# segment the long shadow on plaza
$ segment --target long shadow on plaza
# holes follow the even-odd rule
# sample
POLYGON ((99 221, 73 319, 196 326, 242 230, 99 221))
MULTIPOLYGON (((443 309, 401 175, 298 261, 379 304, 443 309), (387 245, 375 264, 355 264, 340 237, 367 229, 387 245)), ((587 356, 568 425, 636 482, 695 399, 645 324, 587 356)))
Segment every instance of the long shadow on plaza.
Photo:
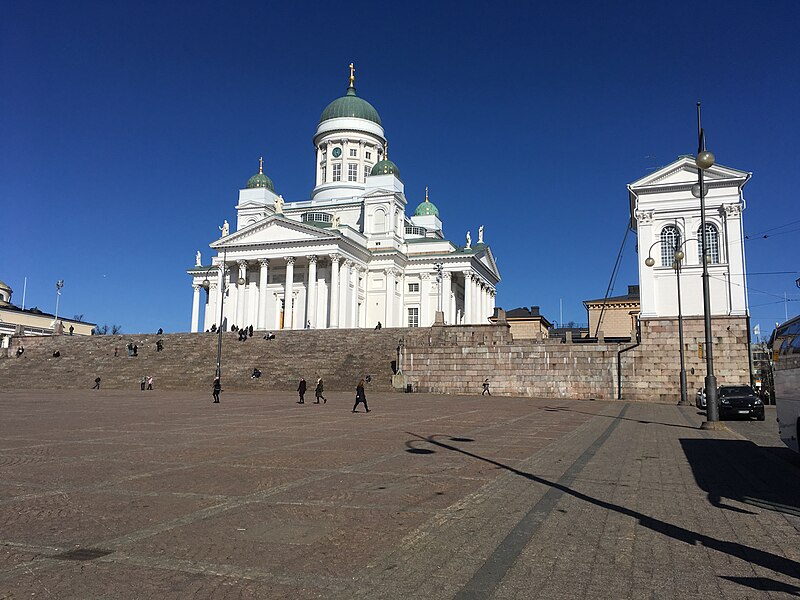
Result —
POLYGON ((548 406, 541 409, 547 412, 572 412, 597 417, 601 417, 610 419, 619 420, 649 425, 657 425, 669 427, 695 430, 699 428, 694 426, 643 420, 629 418, 612 415, 605 415, 597 413, 576 410, 572 408, 562 406, 554 407, 548 406))
MULTIPOLYGON (((447 437, 449 441, 455 441, 460 439, 439 435, 423 436, 410 432, 406 432, 417 439, 406 442, 407 451, 414 454, 436 454, 435 450, 417 447, 420 441, 442 449, 458 453, 496 466, 528 480, 548 487, 598 507, 636 519, 638 524, 660 534, 691 545, 700 545, 762 567, 766 568, 800 580, 800 563, 784 557, 739 543, 722 540, 681 527, 647 515, 638 511, 584 494, 569 487, 482 456, 436 439, 438 437, 447 437)), ((784 473, 784 480, 779 485, 787 485, 786 478, 793 474, 784 473)), ((709 458, 695 459, 707 463, 714 460, 709 458)), ((687 440, 691 441, 708 441, 706 440, 687 440)))
POLYGON ((728 504, 724 500, 732 500, 743 504, 800 517, 800 474, 794 466, 782 460, 775 460, 774 454, 748 440, 708 439, 681 439, 680 443, 691 467, 697 484, 707 495, 708 501, 714 506, 740 513, 757 514, 728 504))

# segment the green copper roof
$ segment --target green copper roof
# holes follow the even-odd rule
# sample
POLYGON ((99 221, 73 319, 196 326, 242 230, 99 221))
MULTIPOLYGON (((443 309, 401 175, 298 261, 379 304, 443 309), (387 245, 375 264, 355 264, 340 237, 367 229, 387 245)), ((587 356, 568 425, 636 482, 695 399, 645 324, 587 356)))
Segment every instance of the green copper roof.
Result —
POLYGON ((414 216, 429 216, 427 215, 439 216, 439 210, 434 204, 429 201, 428 196, 428 189, 426 186, 425 196, 425 200, 420 204, 418 206, 415 211, 414 216))
POLYGON ((328 105, 324 110, 320 118, 320 123, 330 119, 342 117, 351 117, 363 119, 370 121, 382 126, 382 123, 377 111, 370 103, 356 96, 356 92, 355 88, 352 84, 347 90, 346 95, 335 100, 328 105))
POLYGON ((257 188, 266 188, 274 193, 274 185, 271 179, 263 173, 263 158, 259 158, 259 172, 251 177, 247 182, 246 188, 250 189, 257 188))
POLYGON ((400 176, 399 168, 390 160, 387 158, 380 161, 374 165, 371 171, 371 175, 375 175, 392 174, 399 178, 400 176))

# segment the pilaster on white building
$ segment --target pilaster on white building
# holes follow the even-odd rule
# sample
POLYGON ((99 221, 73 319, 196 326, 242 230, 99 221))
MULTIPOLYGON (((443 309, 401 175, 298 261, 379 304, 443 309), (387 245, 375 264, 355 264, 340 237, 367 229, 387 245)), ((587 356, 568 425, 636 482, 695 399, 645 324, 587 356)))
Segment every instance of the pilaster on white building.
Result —
POLYGON ((439 210, 429 198, 428 189, 410 217, 406 213, 408 201, 398 167, 388 158, 388 144, 380 117, 374 107, 356 94, 353 65, 346 94, 330 103, 322 112, 314 138, 315 179, 310 199, 285 202, 259 162, 259 170, 239 192, 235 231, 231 232, 227 222, 220 228, 222 236, 209 245, 214 254, 206 264, 198 251, 195 267, 188 270, 193 286, 191 328, 193 332, 234 325, 264 330, 315 328, 359 328, 423 326, 431 326, 440 305, 446 324, 487 323, 494 310, 499 273, 489 246, 483 242, 483 227, 477 228, 477 241, 461 245, 445 239, 439 210), (202 284, 209 280, 207 292, 202 284))
MULTIPOLYGON (((641 319, 672 317, 678 316, 676 272, 673 267, 674 248, 678 247, 685 253, 680 269, 682 314, 687 317, 703 315, 701 227, 700 203, 691 190, 699 180, 693 156, 684 156, 628 186, 632 225, 637 230, 641 312, 641 319), (644 263, 651 256, 656 263, 650 268, 644 263)), ((744 237, 742 215, 745 205, 743 189, 751 177, 750 173, 715 164, 705 172, 706 236, 709 260, 710 303, 712 316, 748 316, 748 299, 746 285, 744 237)))

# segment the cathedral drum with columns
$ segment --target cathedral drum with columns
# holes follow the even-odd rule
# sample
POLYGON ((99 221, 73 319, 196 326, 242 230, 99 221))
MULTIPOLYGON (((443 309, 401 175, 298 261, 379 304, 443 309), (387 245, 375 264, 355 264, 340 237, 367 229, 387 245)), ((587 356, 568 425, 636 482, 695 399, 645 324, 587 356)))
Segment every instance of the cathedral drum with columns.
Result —
POLYGON ((209 245, 215 254, 207 265, 198 251, 194 268, 187 270, 193 281, 191 332, 235 325, 263 330, 318 328, 358 328, 431 326, 440 310, 446 324, 485 324, 494 311, 499 272, 489 247, 484 243, 482 225, 474 246, 469 231, 463 247, 444 238, 439 210, 430 200, 427 191, 411 217, 406 215, 407 200, 398 167, 388 158, 388 144, 379 114, 371 104, 356 95, 353 65, 346 94, 330 103, 323 111, 313 138, 316 180, 310 199, 285 203, 260 163, 259 170, 239 192, 236 227, 218 226, 221 237, 209 245))

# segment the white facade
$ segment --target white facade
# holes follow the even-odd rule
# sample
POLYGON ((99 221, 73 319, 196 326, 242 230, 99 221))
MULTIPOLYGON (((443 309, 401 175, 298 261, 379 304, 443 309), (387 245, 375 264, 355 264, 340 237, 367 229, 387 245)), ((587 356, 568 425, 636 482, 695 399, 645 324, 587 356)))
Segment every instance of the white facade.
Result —
POLYGON ((373 113, 360 112, 352 77, 347 96, 333 102, 326 110, 314 136, 315 183, 310 199, 284 203, 271 189, 272 183, 261 172, 247 183, 260 186, 240 189, 237 209, 236 230, 209 244, 216 254, 207 265, 198 258, 196 267, 189 269, 193 287, 191 332, 234 325, 264 330, 315 328, 373 328, 380 322, 383 327, 431 326, 440 301, 445 323, 486 323, 494 310, 499 273, 490 250, 482 240, 470 247, 460 247, 444 238, 437 208, 426 199, 411 218, 406 215, 407 198, 396 166, 388 160, 383 127, 373 108, 364 102, 373 113), (331 106, 340 101, 347 110, 355 106, 354 114, 325 118, 331 106), (226 282, 223 300, 223 270, 226 282), (435 265, 441 265, 441 278, 435 265))
MULTIPOLYGON (((632 223, 637 232, 641 311, 641 318, 676 317, 678 313, 676 272, 672 265, 675 241, 685 255, 680 269, 681 307, 684 316, 703 316, 702 270, 700 236, 701 225, 700 200, 693 195, 691 189, 698 181, 698 170, 693 157, 683 157, 628 186, 631 208, 632 223), (656 261, 652 268, 644 264, 649 255, 656 261)), ((746 287, 744 241, 742 214, 745 207, 743 188, 752 174, 715 164, 703 173, 707 191, 705 198, 710 262, 708 267, 711 315, 745 316, 749 313, 746 287)))

